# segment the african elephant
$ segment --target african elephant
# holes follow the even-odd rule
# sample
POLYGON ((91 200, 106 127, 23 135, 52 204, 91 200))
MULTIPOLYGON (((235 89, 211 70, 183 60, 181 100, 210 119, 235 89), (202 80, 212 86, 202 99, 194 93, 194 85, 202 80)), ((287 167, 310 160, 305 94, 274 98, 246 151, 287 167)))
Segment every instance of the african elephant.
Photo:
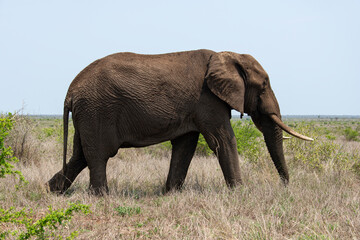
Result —
POLYGON ((51 192, 63 192, 68 189, 79 173, 87 166, 90 171, 90 189, 96 194, 108 191, 106 175, 106 167, 108 159, 116 154, 119 148, 143 147, 169 140, 172 145, 172 152, 170 166, 166 184, 166 191, 181 188, 184 181, 197 144, 199 133, 203 134, 211 150, 217 155, 227 186, 232 187, 241 183, 238 155, 235 136, 230 123, 231 109, 250 115, 257 128, 263 133, 268 150, 281 178, 285 184, 290 180, 283 152, 283 130, 297 137, 307 140, 313 140, 297 133, 285 125, 281 120, 279 105, 271 88, 268 75, 259 63, 250 55, 227 52, 216 52, 208 50, 190 51, 156 55, 143 55, 131 53, 119 53, 107 56, 92 63, 79 73, 69 87, 64 104, 64 142, 63 167, 48 183, 51 192), (70 161, 66 163, 68 124, 69 112, 71 112, 75 129, 73 153, 70 161))

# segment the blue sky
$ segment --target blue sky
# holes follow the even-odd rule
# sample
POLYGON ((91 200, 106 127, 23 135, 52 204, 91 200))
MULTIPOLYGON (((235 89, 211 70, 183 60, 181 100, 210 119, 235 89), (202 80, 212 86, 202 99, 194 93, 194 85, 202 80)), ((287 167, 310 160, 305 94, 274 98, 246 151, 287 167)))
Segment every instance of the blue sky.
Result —
POLYGON ((274 1, 186 1, 126 1, 94 0, 32 1, 0 0, 0 112, 16 111, 24 107, 24 112, 31 114, 62 114, 63 101, 70 83, 80 71, 94 60, 113 53, 127 51, 142 53, 161 53, 205 48, 217 51, 230 51, 252 54, 269 74, 272 87, 279 102, 282 114, 360 115, 360 1, 354 0, 334 1, 330 0, 274 1))

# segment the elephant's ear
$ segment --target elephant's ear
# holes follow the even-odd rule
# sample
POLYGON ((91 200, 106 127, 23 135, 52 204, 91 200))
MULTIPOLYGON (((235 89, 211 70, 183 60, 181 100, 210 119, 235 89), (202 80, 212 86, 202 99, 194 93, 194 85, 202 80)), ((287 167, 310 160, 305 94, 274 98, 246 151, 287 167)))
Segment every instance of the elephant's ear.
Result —
POLYGON ((215 95, 228 104, 234 109, 238 111, 242 114, 244 113, 245 89, 245 72, 236 59, 235 53, 227 52, 222 52, 213 54, 209 61, 207 73, 205 79, 209 88, 215 95))

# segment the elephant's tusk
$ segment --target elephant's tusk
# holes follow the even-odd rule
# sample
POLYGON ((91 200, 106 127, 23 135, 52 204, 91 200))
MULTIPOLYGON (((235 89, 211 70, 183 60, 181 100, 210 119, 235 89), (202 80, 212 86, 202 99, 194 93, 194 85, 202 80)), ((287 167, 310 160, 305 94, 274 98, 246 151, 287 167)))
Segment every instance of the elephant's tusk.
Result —
POLYGON ((311 138, 298 133, 293 130, 282 122, 276 115, 272 114, 271 113, 270 117, 279 127, 288 133, 300 139, 308 141, 312 141, 315 140, 311 138))
POLYGON ((283 138, 284 140, 291 139, 291 137, 283 136, 283 138))

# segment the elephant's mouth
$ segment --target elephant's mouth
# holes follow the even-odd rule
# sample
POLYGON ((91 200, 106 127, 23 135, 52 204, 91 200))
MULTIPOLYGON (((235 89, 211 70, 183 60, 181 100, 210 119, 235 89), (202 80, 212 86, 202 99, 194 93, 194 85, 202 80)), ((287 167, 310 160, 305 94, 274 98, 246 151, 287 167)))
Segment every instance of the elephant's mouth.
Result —
POLYGON ((274 114, 270 114, 269 117, 283 130, 293 136, 303 140, 309 141, 313 141, 313 139, 309 137, 303 135, 299 133, 298 133, 286 125, 274 114))

